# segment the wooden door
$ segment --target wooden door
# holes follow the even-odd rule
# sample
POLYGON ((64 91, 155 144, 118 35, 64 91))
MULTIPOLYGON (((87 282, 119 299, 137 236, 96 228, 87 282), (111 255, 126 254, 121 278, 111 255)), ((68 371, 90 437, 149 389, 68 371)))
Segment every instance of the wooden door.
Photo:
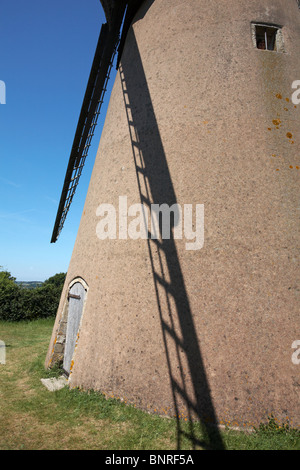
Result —
POLYGON ((65 371, 69 374, 70 372, 72 360, 74 353, 77 338, 79 330, 80 324, 86 292, 83 286, 80 282, 76 282, 71 288, 69 292, 69 302, 68 315, 66 337, 66 342, 65 347, 63 367, 65 371))

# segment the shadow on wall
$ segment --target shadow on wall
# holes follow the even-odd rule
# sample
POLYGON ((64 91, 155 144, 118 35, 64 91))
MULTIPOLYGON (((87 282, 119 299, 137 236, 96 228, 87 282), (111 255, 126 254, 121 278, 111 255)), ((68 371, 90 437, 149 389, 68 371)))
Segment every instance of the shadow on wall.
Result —
MULTIPOLYGON (((174 239, 171 234, 171 239, 153 240, 148 235, 148 246, 151 263, 162 332, 177 423, 177 448, 181 449, 183 437, 190 439, 195 449, 199 446, 209 449, 223 449, 223 443, 217 427, 217 422, 191 311, 174 239), (179 417, 184 407, 189 423, 189 432, 184 431, 179 417), (197 439, 195 429, 195 418, 201 422, 204 439, 197 439), (188 387, 183 362, 188 365, 188 375, 192 386, 188 387)), ((144 71, 133 29, 131 27, 126 40, 126 45, 119 68, 136 170, 137 180, 141 202, 150 209, 150 205, 166 203, 170 206, 177 203, 176 197, 164 151, 144 71)), ((174 229, 174 221, 170 224, 174 229)))

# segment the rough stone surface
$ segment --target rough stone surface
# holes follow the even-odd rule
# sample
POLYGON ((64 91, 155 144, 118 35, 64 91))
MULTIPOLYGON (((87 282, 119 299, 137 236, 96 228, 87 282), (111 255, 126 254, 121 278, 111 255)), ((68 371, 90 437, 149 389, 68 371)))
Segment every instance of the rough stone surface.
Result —
POLYGON ((89 287, 69 385, 100 390, 110 396, 119 397, 154 412, 239 426, 259 423, 271 412, 281 420, 290 419, 294 425, 300 425, 299 398, 299 365, 293 365, 291 344, 299 337, 299 205, 300 106, 291 103, 292 82, 300 79, 300 13, 295 0, 210 0, 146 0, 140 9, 129 32, 121 60, 121 68, 114 85, 82 217, 46 361, 47 366, 52 364, 55 341, 66 308, 69 283, 79 275, 89 287), (96 207, 107 202, 118 208, 119 196, 128 197, 128 206, 135 203, 200 204, 205 205, 205 244, 200 251, 186 251, 185 240, 98 240, 96 207), (258 50, 254 47, 251 34, 251 21, 282 25, 285 53, 258 50))
POLYGON ((41 379, 42 384, 50 391, 56 391, 61 389, 66 386, 68 382, 66 377, 62 376, 58 378, 41 379))

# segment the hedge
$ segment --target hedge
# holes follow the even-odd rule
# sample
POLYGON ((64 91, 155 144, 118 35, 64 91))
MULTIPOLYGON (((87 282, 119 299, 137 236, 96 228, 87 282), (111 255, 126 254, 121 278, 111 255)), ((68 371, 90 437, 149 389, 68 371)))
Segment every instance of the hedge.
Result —
MULTIPOLYGON (((12 278, 8 279, 8 276, 3 276, 3 272, 1 272, 2 278, 0 275, 0 320, 13 321, 30 320, 55 316, 57 311, 63 285, 63 281, 66 275, 61 273, 44 282, 42 286, 31 289, 24 288, 16 284, 12 278), (59 277, 60 282, 57 282, 59 277)), ((10 273, 4 273, 8 275, 10 273)))

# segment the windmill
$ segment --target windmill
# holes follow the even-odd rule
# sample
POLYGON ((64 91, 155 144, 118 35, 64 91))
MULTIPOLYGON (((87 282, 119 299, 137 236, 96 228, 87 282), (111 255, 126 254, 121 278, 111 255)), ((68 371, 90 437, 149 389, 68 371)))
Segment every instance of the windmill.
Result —
MULTIPOLYGON (((107 21, 102 28, 75 136, 52 239, 55 243, 62 228, 76 189, 101 105, 114 55, 117 54, 117 75, 112 91, 88 192, 45 363, 48 368, 61 361, 71 387, 99 390, 109 396, 118 397, 149 411, 175 416, 178 424, 178 447, 184 432, 181 420, 200 420, 205 428, 209 447, 213 439, 210 425, 229 424, 244 427, 259 423, 271 412, 281 419, 293 417, 295 425, 300 422, 291 345, 295 344, 298 320, 297 282, 299 278, 298 191, 300 139, 299 134, 300 122, 299 107, 291 101, 292 83, 300 77, 300 13, 298 0, 230 0, 223 5, 217 0, 147 0, 142 1, 102 1, 107 21), (181 222, 179 208, 205 205, 204 246, 196 250, 186 250, 186 241, 197 235, 197 218, 181 239, 175 235, 181 222), (149 224, 143 236, 138 226, 153 206, 163 207, 173 208, 170 238, 154 237, 149 224), (114 226, 117 236, 98 237, 98 229, 104 218, 103 203, 107 211, 119 215, 114 226), (136 237, 123 236, 130 227, 136 237)), ((189 434, 195 445, 199 445, 192 423, 189 434)))

